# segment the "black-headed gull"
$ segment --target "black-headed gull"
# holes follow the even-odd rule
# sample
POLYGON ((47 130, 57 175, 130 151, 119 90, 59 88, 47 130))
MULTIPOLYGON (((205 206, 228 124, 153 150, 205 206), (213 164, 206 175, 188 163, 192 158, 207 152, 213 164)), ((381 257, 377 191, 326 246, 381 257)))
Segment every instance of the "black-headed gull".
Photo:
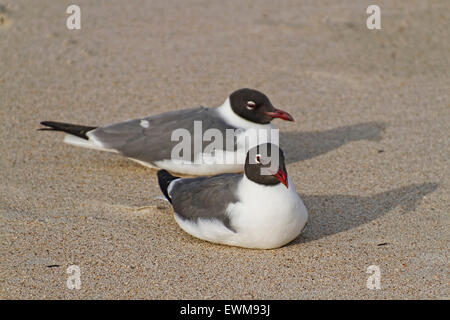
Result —
POLYGON ((263 144, 249 150, 246 158, 244 174, 230 173, 210 177, 180 178, 172 175, 165 170, 158 171, 158 182, 163 193, 173 206, 175 220, 183 230, 195 237, 215 243, 251 248, 268 249, 280 247, 295 239, 301 232, 307 222, 308 216, 307 210, 304 205, 286 171, 283 151, 273 144, 263 144))
POLYGON ((160 168, 180 173, 196 175, 207 175, 230 172, 242 172, 247 151, 252 147, 262 143, 269 142, 278 143, 271 138, 270 131, 275 128, 270 122, 275 118, 292 121, 293 117, 286 112, 275 108, 265 94, 255 90, 245 88, 233 92, 221 106, 213 108, 202 107, 169 112, 138 119, 130 120, 101 127, 85 126, 49 121, 40 122, 47 127, 40 130, 66 131, 65 142, 73 145, 118 153, 147 166, 160 168), (191 136, 192 141, 188 142, 192 152, 186 161, 180 161, 173 158, 173 152, 180 140, 174 139, 173 134, 177 130, 191 136), (218 147, 211 148, 206 153, 204 148, 214 140, 221 140, 218 147), (236 134, 231 137, 231 143, 225 141, 229 137, 227 130, 235 130, 236 134), (200 145, 197 149, 193 141, 199 141, 197 129, 200 133, 200 145), (265 137, 261 134, 255 139, 255 132, 269 132, 265 137), (216 137, 212 138, 213 133, 219 133, 220 139, 216 137))

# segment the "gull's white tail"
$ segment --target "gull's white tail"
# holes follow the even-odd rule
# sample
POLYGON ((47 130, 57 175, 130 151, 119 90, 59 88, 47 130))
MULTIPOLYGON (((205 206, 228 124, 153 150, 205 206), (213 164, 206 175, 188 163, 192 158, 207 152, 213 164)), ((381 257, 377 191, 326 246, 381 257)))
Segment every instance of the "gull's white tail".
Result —
POLYGON ((110 149, 103 147, 98 143, 97 143, 90 138, 90 136, 88 140, 70 134, 66 134, 64 138, 64 143, 65 143, 79 147, 110 152, 117 153, 117 151, 112 149, 110 149))

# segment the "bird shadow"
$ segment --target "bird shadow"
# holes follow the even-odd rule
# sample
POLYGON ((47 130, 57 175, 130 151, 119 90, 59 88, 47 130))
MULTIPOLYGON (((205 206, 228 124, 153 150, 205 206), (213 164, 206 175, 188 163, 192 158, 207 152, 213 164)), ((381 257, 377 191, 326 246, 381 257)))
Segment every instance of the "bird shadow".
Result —
POLYGON ((400 206, 404 210, 404 214, 415 210, 417 205, 425 195, 435 191, 438 187, 438 183, 423 183, 421 184, 413 184, 403 187, 394 189, 369 196, 339 195, 305 195, 301 196, 309 212, 309 219, 308 224, 301 236, 294 240, 291 244, 296 244, 303 243, 315 240, 351 229, 367 223, 381 217, 388 212, 396 207, 400 206))
POLYGON ((280 144, 285 151, 286 159, 286 163, 292 163, 316 157, 338 148, 343 145, 349 142, 363 140, 376 141, 380 141, 386 126, 386 122, 365 122, 336 128, 324 131, 298 132, 280 132, 280 144))

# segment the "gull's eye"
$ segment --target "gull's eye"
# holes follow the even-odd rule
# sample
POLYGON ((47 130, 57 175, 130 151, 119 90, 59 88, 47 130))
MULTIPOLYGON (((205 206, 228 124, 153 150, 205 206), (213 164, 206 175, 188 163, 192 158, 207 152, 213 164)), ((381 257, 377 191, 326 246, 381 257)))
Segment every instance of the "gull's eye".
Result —
POLYGON ((255 160, 257 164, 261 164, 261 157, 258 153, 255 158, 255 160))
POLYGON ((256 103, 252 101, 248 101, 247 104, 247 109, 251 110, 255 108, 256 107, 256 103))

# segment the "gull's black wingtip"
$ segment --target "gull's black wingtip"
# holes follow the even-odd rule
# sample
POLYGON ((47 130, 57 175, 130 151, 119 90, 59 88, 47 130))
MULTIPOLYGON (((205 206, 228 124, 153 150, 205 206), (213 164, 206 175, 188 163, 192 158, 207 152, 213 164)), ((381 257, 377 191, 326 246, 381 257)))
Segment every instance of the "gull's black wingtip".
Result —
POLYGON ((53 123, 50 121, 42 121, 41 120, 40 125, 45 126, 44 128, 38 128, 37 131, 55 131, 55 127, 54 129, 51 124, 53 123))
POLYGON ((167 170, 162 169, 157 172, 158 183, 162 192, 166 198, 172 204, 172 200, 168 193, 168 188, 171 182, 174 180, 178 179, 179 177, 171 175, 167 170))
POLYGON ((37 130, 40 130, 45 131, 45 130, 65 132, 84 139, 88 140, 90 138, 85 134, 88 132, 97 128, 98 127, 86 126, 79 125, 73 124, 60 122, 48 121, 41 121, 40 124, 47 127, 48 128, 41 128, 37 130))

